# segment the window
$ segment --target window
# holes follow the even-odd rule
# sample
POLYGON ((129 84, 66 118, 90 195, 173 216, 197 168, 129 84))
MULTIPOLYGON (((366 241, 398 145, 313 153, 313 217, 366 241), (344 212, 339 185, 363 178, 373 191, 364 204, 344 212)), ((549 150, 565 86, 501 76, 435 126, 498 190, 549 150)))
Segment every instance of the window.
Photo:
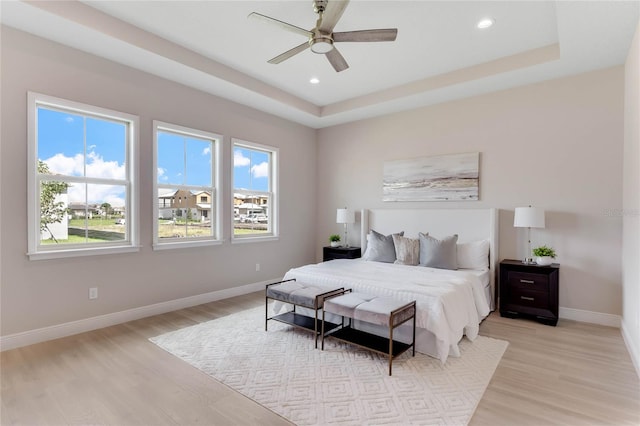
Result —
POLYGON ((30 259, 40 259, 108 253, 137 250, 137 184, 135 180, 135 154, 137 147, 138 118, 132 115, 29 92, 28 106, 29 160, 28 239, 30 259))
POLYGON ((218 162, 220 145, 222 137, 215 134, 161 122, 154 121, 154 193, 156 197, 154 209, 154 248, 159 249, 221 243, 219 222, 219 166, 218 162))
POLYGON ((234 241, 250 240, 258 238, 265 239, 277 237, 277 149, 266 146, 239 140, 233 140, 233 193, 234 225, 233 237, 234 241))

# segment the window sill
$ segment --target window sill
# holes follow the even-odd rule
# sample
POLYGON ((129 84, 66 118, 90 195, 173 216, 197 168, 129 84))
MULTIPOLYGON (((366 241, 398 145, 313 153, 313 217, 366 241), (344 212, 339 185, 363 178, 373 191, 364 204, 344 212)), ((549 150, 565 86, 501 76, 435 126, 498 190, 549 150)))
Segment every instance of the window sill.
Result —
POLYGON ((239 237, 232 237, 232 244, 255 243, 273 241, 278 241, 280 237, 272 235, 267 236, 261 236, 239 237))
POLYGON ((42 251, 26 253, 30 260, 44 260, 66 258, 100 255, 118 254, 127 253, 138 252, 141 246, 127 246, 115 247, 111 247, 89 248, 83 248, 62 250, 42 251))
POLYGON ((154 251, 161 250, 166 250, 186 248, 222 245, 223 241, 221 240, 205 240, 207 241, 199 240, 194 241, 167 242, 159 243, 154 243, 153 248, 154 251))

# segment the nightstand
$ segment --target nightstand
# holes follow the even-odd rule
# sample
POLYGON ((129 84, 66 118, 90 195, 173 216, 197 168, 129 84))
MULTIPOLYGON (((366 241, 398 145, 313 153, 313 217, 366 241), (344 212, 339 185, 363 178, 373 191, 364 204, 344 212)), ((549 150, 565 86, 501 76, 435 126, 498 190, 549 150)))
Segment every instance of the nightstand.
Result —
POLYGON ((361 247, 332 247, 324 246, 323 249, 323 261, 327 261, 337 259, 355 259, 361 257, 361 247))
POLYGON ((518 317, 531 318, 548 325, 556 326, 558 319, 559 264, 553 264, 548 266, 530 265, 524 264, 518 260, 503 260, 500 264, 500 316, 513 318, 518 317))

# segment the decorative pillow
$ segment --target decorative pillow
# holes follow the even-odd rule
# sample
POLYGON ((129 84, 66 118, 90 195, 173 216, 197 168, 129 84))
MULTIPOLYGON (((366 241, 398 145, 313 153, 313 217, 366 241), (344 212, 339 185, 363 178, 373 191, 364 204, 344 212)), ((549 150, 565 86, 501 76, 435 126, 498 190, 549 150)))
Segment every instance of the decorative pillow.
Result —
MULTIPOLYGON (((392 235, 385 236, 373 230, 367 235, 368 244, 363 259, 369 261, 375 261, 389 263, 393 263, 396 259, 394 244, 392 235)), ((404 231, 394 235, 404 235, 404 231)))
POLYGON ((480 240, 475 242, 461 243, 457 244, 457 260, 458 268, 465 269, 485 269, 489 267, 489 256, 490 244, 488 240, 480 240))
POLYGON ((395 264, 409 265, 416 266, 419 262, 419 253, 420 245, 418 239, 413 239, 394 234, 392 235, 395 248, 395 253, 396 257, 395 264))
POLYGON ((454 270, 458 269, 457 260, 457 243, 458 235, 449 236, 440 240, 425 234, 419 232, 419 243, 420 249, 419 257, 421 266, 443 269, 449 269, 454 270))

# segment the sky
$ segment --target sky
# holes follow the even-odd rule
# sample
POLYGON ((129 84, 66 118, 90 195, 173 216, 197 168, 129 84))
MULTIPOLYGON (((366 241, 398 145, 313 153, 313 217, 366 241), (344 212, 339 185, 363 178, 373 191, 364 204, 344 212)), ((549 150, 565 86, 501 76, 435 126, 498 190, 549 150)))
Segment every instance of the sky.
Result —
MULTIPOLYGON (((51 173, 72 176, 82 176, 120 180, 126 179, 125 159, 126 155, 126 128, 124 124, 51 110, 40 107, 38 111, 38 147, 37 158, 48 165, 51 173)), ((86 187, 80 184, 72 184, 68 190, 69 202, 100 204, 107 202, 114 207, 124 206, 125 185, 101 185, 91 184, 86 187)))
POLYGON ((239 189, 243 189, 263 191, 269 191, 268 177, 269 173, 269 154, 265 152, 244 148, 235 147, 234 150, 234 188, 239 189))
MULTIPOLYGON (((71 176, 82 176, 120 180, 126 179, 126 126, 121 123, 38 107, 38 148, 37 157, 48 165, 51 173, 71 176)), ((213 145, 209 140, 162 131, 158 132, 157 166, 158 185, 180 185, 211 186, 212 177, 213 145)), ((269 153, 242 147, 234 147, 234 188, 263 191, 268 191, 269 153)), ((97 204, 107 202, 114 207, 124 206, 125 185, 90 185, 72 184, 68 191, 70 202, 97 204)))

